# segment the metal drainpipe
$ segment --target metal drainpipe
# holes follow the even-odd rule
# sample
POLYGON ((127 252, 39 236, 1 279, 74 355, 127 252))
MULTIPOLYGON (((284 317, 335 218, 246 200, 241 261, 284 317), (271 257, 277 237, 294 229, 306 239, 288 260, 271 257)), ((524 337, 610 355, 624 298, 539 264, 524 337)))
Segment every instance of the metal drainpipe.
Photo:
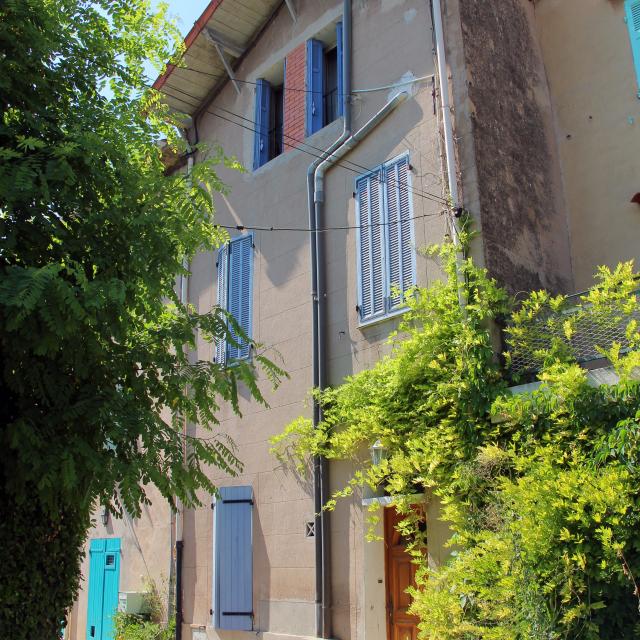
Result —
MULTIPOLYGON (((182 569, 183 549, 184 545, 183 540, 184 507, 179 499, 176 499, 175 530, 176 569, 175 588, 175 615, 176 619, 175 632, 175 640, 182 640, 182 624, 183 620, 182 607, 182 569)), ((181 287, 180 296, 182 304, 186 304, 188 299, 187 291, 188 283, 188 277, 184 275, 181 278, 181 287)), ((193 163, 193 156, 188 157, 188 174, 190 174, 193 163)), ((186 437, 183 437, 183 455, 186 459, 186 437)), ((183 436, 186 436, 187 424, 185 419, 183 423, 183 436)), ((185 266, 188 268, 188 262, 185 266)))
MULTIPOLYGON (((320 505, 320 511, 316 510, 316 558, 321 555, 322 565, 321 584, 322 598, 322 638, 330 638, 330 612, 331 581, 330 566, 330 537, 329 514, 321 509, 330 497, 330 491, 327 460, 323 458, 315 458, 314 463, 314 478, 318 479, 315 486, 316 505, 320 505)), ((324 174, 335 162, 349 151, 392 111, 395 107, 406 99, 408 94, 403 91, 389 102, 355 134, 349 136, 324 160, 319 163, 314 173, 314 214, 311 228, 320 230, 324 217, 324 174)), ((317 265, 315 277, 316 287, 314 294, 316 318, 314 322, 317 332, 313 350, 319 354, 314 369, 314 385, 324 390, 327 384, 326 361, 326 289, 324 267, 324 233, 315 233, 315 250, 317 265)), ((314 422, 322 420, 322 409, 314 404, 314 422)))
POLYGON ((182 610, 182 569, 183 547, 183 541, 179 539, 176 543, 176 619, 175 636, 176 640, 182 640, 182 625, 183 621, 182 610))
MULTIPOLYGON (((183 543, 184 507, 181 502, 177 498, 176 503, 177 510, 175 518, 176 578, 176 609, 175 613, 176 617, 175 636, 175 640, 182 640, 182 625, 183 621, 182 604, 182 565, 184 541, 183 543)), ((182 275, 180 286, 180 300, 183 305, 188 303, 188 287, 189 279, 187 275, 182 275)), ((187 164, 187 176, 191 175, 194 163, 193 150, 190 149, 187 164)), ((187 424, 186 419, 183 422, 183 455, 186 461, 186 438, 187 424)), ((184 266, 188 272, 190 267, 189 263, 185 261, 184 266)), ((196 145, 198 136, 196 127, 196 145)))
MULTIPOLYGON (((313 387, 321 389, 326 388, 326 356, 324 344, 325 324, 325 299, 323 270, 324 260, 324 244, 322 234, 316 233, 318 219, 316 214, 314 192, 314 175, 323 158, 328 157, 351 136, 351 70, 352 46, 352 0, 344 0, 343 7, 343 131, 339 138, 330 145, 322 155, 309 166, 307 173, 308 214, 309 218, 312 295, 313 387)), ((329 547, 330 537, 328 512, 321 510, 328 498, 329 482, 327 461, 323 458, 317 455, 314 459, 315 558, 316 576, 315 584, 316 636, 328 639, 331 635, 331 617, 330 612, 331 588, 329 547)), ((320 404, 314 399, 313 406, 313 424, 316 429, 322 418, 320 404)))
MULTIPOLYGON (((440 86, 440 96, 446 156, 446 162, 450 196, 451 196, 453 210, 458 211, 461 206, 459 199, 453 129, 451 115, 451 106, 449 96, 449 87, 444 40, 444 32, 440 0, 431 0, 433 22, 436 44, 438 73, 440 86)), ((466 316, 466 297, 463 284, 464 280, 463 265, 465 257, 460 241, 456 218, 451 215, 451 225, 457 250, 456 255, 456 266, 459 304, 464 316, 466 316)))
POLYGON ((344 156, 349 152, 389 115, 395 108, 409 97, 409 90, 403 90, 396 95, 390 100, 355 133, 348 138, 345 142, 328 157, 320 163, 315 173, 314 186, 314 199, 317 221, 322 218, 325 197, 324 192, 324 181, 326 172, 344 156))

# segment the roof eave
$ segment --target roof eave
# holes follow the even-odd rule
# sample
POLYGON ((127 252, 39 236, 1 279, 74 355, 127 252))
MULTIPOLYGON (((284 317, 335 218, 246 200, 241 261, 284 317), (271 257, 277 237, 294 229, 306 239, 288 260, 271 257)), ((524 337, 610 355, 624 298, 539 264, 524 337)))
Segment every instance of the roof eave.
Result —
MULTIPOLYGON (((217 8, 221 5, 223 0, 211 0, 209 4, 201 15, 196 21, 184 40, 184 49, 180 57, 180 60, 193 44, 215 12, 217 8)), ((156 90, 160 90, 176 67, 176 64, 167 64, 165 71, 153 83, 152 88, 156 90)))

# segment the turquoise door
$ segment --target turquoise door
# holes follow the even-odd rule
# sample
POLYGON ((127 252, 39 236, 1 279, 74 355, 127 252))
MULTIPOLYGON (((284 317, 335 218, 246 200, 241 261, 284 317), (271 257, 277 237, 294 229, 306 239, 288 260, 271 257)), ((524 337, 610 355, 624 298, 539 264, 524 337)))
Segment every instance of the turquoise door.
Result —
POLYGON ((113 617, 116 611, 118 602, 120 559, 121 542, 119 538, 112 538, 108 539, 97 539, 91 540, 90 549, 89 588, 87 618, 87 640, 113 640, 113 617))

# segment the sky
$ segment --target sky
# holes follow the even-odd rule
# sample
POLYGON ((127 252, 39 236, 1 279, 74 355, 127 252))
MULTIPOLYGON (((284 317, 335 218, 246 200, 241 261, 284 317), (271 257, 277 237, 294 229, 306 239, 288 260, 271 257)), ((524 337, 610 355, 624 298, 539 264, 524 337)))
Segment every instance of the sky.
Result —
MULTIPOLYGON (((179 18, 178 23, 183 36, 187 34, 197 19, 202 13, 208 4, 210 0, 164 0, 169 6, 169 14, 179 18)), ((154 0, 153 5, 156 6, 159 4, 159 0, 154 0)))
MULTIPOLYGON (((176 17, 181 32, 183 37, 189 32, 195 22, 200 16, 208 4, 210 0, 163 0, 169 7, 169 13, 172 17, 176 17)), ((157 73, 150 64, 145 71, 151 82, 157 77, 157 73)), ((153 0, 152 4, 153 8, 157 7, 161 0, 153 0)))

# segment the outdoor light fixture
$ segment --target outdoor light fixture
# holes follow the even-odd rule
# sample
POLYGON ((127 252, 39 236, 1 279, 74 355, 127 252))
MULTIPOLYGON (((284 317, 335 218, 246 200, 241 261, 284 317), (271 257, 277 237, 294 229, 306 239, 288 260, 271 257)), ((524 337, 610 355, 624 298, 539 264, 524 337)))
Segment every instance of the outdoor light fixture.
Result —
POLYGON ((108 509, 106 505, 103 505, 101 511, 101 520, 103 525, 106 526, 108 523, 109 517, 109 513, 108 509))
POLYGON ((370 448, 371 459, 374 466, 380 465, 383 459, 386 458, 387 449, 382 443, 378 438, 370 448))

